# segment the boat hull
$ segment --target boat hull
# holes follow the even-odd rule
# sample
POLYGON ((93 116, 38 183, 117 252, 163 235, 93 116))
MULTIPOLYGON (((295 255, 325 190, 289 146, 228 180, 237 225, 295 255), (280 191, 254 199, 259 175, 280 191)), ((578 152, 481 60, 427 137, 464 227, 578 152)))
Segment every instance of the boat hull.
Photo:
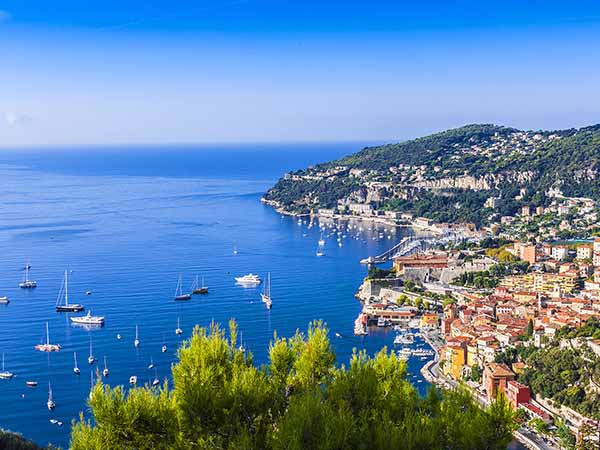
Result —
POLYGON ((208 294, 209 291, 207 287, 202 287, 204 288, 199 288, 194 290, 192 293, 196 295, 199 295, 208 294))
POLYGON ((84 306, 82 305, 74 304, 72 305, 60 305, 56 306, 56 311, 59 312, 79 312, 84 310, 84 306))
POLYGON ((183 294, 181 295, 175 296, 174 300, 177 301, 184 301, 192 299, 190 294, 183 294))

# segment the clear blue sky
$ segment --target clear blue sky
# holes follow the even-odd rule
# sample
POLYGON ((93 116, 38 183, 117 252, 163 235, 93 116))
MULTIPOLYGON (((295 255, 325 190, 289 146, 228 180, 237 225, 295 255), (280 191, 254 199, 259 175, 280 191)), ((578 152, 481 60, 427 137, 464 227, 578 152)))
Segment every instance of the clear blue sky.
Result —
POLYGON ((491 122, 530 129, 574 127, 600 122, 600 4, 597 0, 561 1, 495 1, 447 0, 443 1, 217 0, 52 0, 0 0, 0 146, 121 143, 361 140, 397 140, 474 122, 491 122))

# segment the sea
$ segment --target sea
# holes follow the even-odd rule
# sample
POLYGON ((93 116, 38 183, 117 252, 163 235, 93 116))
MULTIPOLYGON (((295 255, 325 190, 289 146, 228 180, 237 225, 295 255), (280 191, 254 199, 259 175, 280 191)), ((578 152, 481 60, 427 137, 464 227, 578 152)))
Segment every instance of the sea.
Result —
MULTIPOLYGON (((285 173, 360 150, 367 142, 313 144, 191 145, 83 147, 0 150, 0 296, 9 296, 10 304, 0 306, 0 352, 4 353, 5 369, 16 374, 11 380, 0 380, 0 428, 18 432, 40 444, 51 443, 68 449, 71 423, 80 417, 93 418, 86 403, 91 385, 99 378, 110 386, 127 385, 133 374, 141 385, 156 378, 169 380, 171 363, 176 362, 176 349, 196 325, 225 324, 232 318, 237 321, 244 345, 258 364, 266 362, 269 343, 275 336, 292 336, 297 330, 305 331, 312 320, 322 320, 329 329, 338 364, 347 364, 354 350, 364 349, 371 355, 385 346, 393 350, 394 332, 375 328, 366 338, 353 336, 353 323, 361 308, 354 296, 368 269, 358 261, 392 247, 409 231, 381 226, 347 227, 338 246, 337 234, 325 232, 324 256, 315 256, 321 234, 319 224, 281 215, 260 201, 262 194, 285 173), (71 314, 54 312, 65 270, 69 276, 69 302, 85 304, 86 310, 106 318, 104 327, 87 329, 70 323, 71 314), (234 277, 252 273, 271 278, 272 311, 266 309, 260 298, 262 286, 250 288, 236 285, 234 277), (183 290, 188 292, 196 276, 204 279, 210 293, 177 303, 174 298, 179 276, 183 281, 183 290), (48 323, 50 342, 62 345, 59 353, 42 353, 33 348, 44 340, 48 323), (38 288, 29 290, 18 288, 27 264, 38 288), (46 406, 50 382, 56 408, 49 412, 46 406), (73 374, 75 352, 82 374, 73 374), (136 325, 139 331, 140 347, 134 347, 136 325), (105 357, 110 374, 102 378, 105 357), (26 381, 38 381, 37 388, 26 387, 26 381), (89 365, 90 349, 97 362, 89 365), (179 322, 183 335, 174 334, 179 322)), ((408 364, 410 379, 423 394, 429 386, 418 371, 427 361, 412 357, 408 364)))

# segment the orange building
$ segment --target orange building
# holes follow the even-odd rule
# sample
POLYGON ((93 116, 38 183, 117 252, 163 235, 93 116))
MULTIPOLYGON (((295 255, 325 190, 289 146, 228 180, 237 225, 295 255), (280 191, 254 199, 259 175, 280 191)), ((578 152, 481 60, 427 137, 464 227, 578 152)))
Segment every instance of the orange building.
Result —
POLYGON ((490 401, 494 400, 499 395, 505 395, 508 382, 515 380, 515 374, 511 371, 509 367, 504 364, 492 363, 485 367, 483 375, 483 384, 486 390, 488 399, 490 401))

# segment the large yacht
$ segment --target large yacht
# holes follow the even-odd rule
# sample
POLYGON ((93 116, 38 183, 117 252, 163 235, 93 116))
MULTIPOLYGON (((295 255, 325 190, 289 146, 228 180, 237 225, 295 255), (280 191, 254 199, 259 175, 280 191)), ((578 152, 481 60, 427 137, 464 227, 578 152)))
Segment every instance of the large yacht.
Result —
POLYGON ((65 269, 63 283, 59 292, 56 304, 56 312, 76 312, 84 310, 84 306, 80 304, 69 303, 68 296, 68 274, 65 269), (64 303, 61 302, 64 298, 64 303))
POLYGON ((235 281, 239 284, 246 285, 257 285, 261 283, 261 280, 258 275, 256 275, 251 273, 240 277, 235 277, 235 281))
POLYGON ((104 316, 92 316, 90 310, 86 315, 82 316, 72 317, 70 319, 73 323, 83 325, 94 325, 99 326, 104 324, 105 320, 104 316))

